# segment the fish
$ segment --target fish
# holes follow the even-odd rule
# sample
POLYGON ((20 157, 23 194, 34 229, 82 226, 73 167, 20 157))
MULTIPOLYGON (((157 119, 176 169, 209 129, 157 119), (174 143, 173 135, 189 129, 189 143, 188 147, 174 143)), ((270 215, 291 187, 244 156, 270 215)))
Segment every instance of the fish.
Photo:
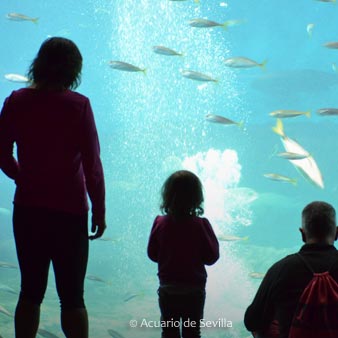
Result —
POLYGON ((2 313, 10 317, 13 317, 13 315, 6 309, 2 306, 0 304, 0 313, 2 313))
POLYGON ((201 18, 197 18, 189 21, 189 25, 192 27, 197 28, 204 28, 223 27, 221 28, 226 29, 230 26, 233 26, 241 23, 243 21, 239 20, 229 20, 223 23, 221 23, 213 21, 206 19, 201 18))
POLYGON ((334 42, 328 42, 323 45, 325 47, 331 49, 338 49, 338 42, 336 41, 334 42))
POLYGON ((116 331, 112 329, 108 329, 107 331, 111 337, 116 338, 125 338, 125 337, 121 335, 121 334, 116 331))
POLYGON ((309 23, 306 28, 307 32, 309 36, 309 37, 313 37, 312 36, 314 25, 313 23, 309 23))
POLYGON ((10 210, 6 208, 0 207, 0 215, 4 215, 8 216, 11 215, 11 211, 10 210))
POLYGON ((17 269, 18 268, 17 266, 13 264, 8 262, 0 261, 0 267, 5 268, 13 269, 17 269))
POLYGON ((14 82, 25 83, 29 82, 29 79, 25 76, 18 74, 9 73, 4 75, 5 79, 7 79, 9 81, 14 82))
POLYGON ((332 69, 334 72, 338 72, 338 69, 336 63, 332 63, 332 69))
POLYGON ((334 116, 338 115, 338 108, 321 108, 316 111, 317 113, 318 114, 322 116, 334 116))
POLYGON ((316 0, 320 2, 330 3, 334 3, 337 1, 335 0, 316 0))
POLYGON ((304 112, 300 111, 292 110, 277 110, 270 113, 269 114, 270 116, 278 118, 287 118, 294 117, 302 115, 309 117, 311 116, 311 112, 309 111, 304 112))
MULTIPOLYGON (((317 164, 312 156, 307 156, 306 158, 299 160, 289 160, 303 176, 306 179, 317 187, 324 188, 324 183, 322 175, 319 169, 317 164)), ((276 126, 272 128, 275 133, 279 135, 286 151, 288 152, 300 154, 309 154, 309 152, 305 150, 302 146, 292 139, 285 135, 282 120, 277 118, 276 126)))
POLYGON ((111 283, 106 281, 99 277, 94 275, 89 275, 91 274, 87 275, 86 274, 86 278, 90 280, 99 282, 103 283, 108 284, 110 285, 111 283))
POLYGON ((242 127, 244 122, 243 121, 237 122, 234 121, 219 115, 210 114, 210 113, 205 116, 205 117, 208 122, 216 123, 220 124, 229 125, 233 124, 238 126, 241 127, 242 127))
POLYGON ((202 73, 189 70, 182 70, 181 72, 182 76, 196 81, 207 82, 218 82, 218 80, 213 78, 210 76, 202 73))
POLYGON ((263 279, 265 275, 265 273, 255 272, 250 272, 249 275, 249 277, 256 279, 263 279))
POLYGON ((37 332, 40 336, 47 338, 57 338, 59 337, 54 334, 46 330, 39 328, 37 332))
POLYGON ((127 302, 131 300, 136 297, 140 296, 140 294, 126 294, 123 300, 125 302, 127 302))
POLYGON ((294 185, 298 184, 297 183, 297 180, 293 178, 292 178, 282 175, 275 173, 267 173, 263 175, 265 176, 264 177, 271 179, 271 180, 285 182, 290 183, 294 185))
POLYGON ((253 60, 246 57, 232 57, 224 60, 224 62, 227 67, 236 68, 248 68, 259 67, 263 69, 265 68, 267 61, 268 60, 266 60, 261 63, 259 63, 253 60))
MULTIPOLYGON (((175 2, 179 2, 188 1, 186 0, 170 0, 169 1, 175 2)), ((198 4, 201 2, 198 0, 194 0, 195 3, 198 4)))
POLYGON ((229 235, 221 234, 217 236, 217 239, 221 241, 228 241, 226 242, 233 241, 245 241, 249 239, 249 237, 248 236, 242 237, 235 236, 233 235, 229 235))
POLYGON ((23 14, 17 13, 8 13, 6 16, 6 18, 12 21, 30 21, 36 24, 38 23, 38 19, 40 18, 35 18, 27 16, 23 14))
POLYGON ((144 67, 143 69, 133 65, 132 64, 120 61, 110 61, 109 64, 111 68, 118 70, 130 72, 142 72, 145 74, 146 74, 146 70, 144 67))
POLYGON ((120 239, 109 237, 102 237, 98 238, 99 241, 103 241, 107 242, 116 243, 120 241, 120 239))
POLYGON ((183 54, 176 51, 172 49, 162 46, 153 46, 153 51, 157 54, 169 56, 183 56, 183 54))
POLYGON ((17 295, 19 293, 10 287, 6 285, 0 284, 0 291, 1 291, 17 295))
POLYGON ((285 159, 292 160, 299 160, 304 159, 310 156, 310 154, 303 154, 288 152, 281 152, 276 155, 278 156, 285 159))

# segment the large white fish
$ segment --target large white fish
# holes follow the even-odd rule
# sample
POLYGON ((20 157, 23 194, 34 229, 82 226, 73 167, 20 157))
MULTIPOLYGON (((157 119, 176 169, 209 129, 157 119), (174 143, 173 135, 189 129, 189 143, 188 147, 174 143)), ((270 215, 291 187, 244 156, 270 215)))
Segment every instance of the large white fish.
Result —
POLYGON ((18 74, 8 73, 10 74, 5 74, 4 77, 9 81, 22 83, 26 83, 29 82, 29 79, 25 76, 18 74))
MULTIPOLYGON (((322 175, 313 157, 310 155, 303 159, 295 160, 289 160, 307 180, 319 187, 324 189, 324 184, 322 175)), ((292 153, 308 155, 310 153, 305 150, 302 146, 295 141, 285 135, 283 127, 282 119, 277 119, 277 123, 275 127, 272 128, 274 132, 281 136, 281 140, 283 144, 286 151, 292 153)))
POLYGON ((120 61, 110 61, 109 64, 111 68, 118 70, 130 72, 143 72, 144 74, 146 73, 146 69, 144 67, 143 69, 139 67, 132 65, 132 64, 120 61))
POLYGON ((39 18, 35 18, 27 16, 27 15, 16 13, 8 13, 6 16, 7 19, 14 21, 30 21, 34 23, 37 23, 39 18))
POLYGON ((213 78, 210 76, 199 72, 187 70, 182 70, 181 72, 182 76, 196 81, 207 82, 218 82, 218 80, 213 78))

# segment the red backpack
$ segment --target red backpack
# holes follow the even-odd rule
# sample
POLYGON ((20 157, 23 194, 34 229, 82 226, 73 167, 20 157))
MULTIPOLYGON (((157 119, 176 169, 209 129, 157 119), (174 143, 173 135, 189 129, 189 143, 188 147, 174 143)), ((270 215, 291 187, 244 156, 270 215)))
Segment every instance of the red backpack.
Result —
POLYGON ((332 265, 328 271, 321 273, 315 273, 305 259, 299 254, 297 254, 313 274, 313 277, 304 290, 299 300, 292 322, 289 333, 289 338, 338 338, 338 283, 331 277, 330 272, 332 265))

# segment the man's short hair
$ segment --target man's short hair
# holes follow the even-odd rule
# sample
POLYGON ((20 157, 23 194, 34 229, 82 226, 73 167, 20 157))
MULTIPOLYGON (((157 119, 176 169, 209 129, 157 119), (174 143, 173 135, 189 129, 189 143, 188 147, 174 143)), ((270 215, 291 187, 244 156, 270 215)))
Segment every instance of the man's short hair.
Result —
POLYGON ((336 230, 336 214, 335 210, 332 205, 322 201, 314 201, 309 204, 303 209, 302 214, 302 226, 308 238, 323 239, 328 237, 335 236, 336 230))

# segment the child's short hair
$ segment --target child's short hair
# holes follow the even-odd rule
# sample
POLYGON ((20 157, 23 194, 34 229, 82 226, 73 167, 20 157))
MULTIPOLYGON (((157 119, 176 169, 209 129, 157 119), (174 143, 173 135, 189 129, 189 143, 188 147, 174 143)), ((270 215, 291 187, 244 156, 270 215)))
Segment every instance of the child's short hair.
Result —
POLYGON ((30 67, 28 73, 28 77, 31 82, 43 88, 46 87, 52 87, 60 89, 74 89, 78 87, 81 81, 82 56, 78 48, 75 43, 68 39, 60 37, 52 37, 44 41, 30 67))
POLYGON ((162 186, 162 202, 160 206, 162 213, 173 215, 178 217, 194 215, 195 216, 201 216, 204 212, 202 205, 204 199, 203 194, 202 185, 198 177, 192 172, 185 170, 179 170, 170 175, 162 186))

